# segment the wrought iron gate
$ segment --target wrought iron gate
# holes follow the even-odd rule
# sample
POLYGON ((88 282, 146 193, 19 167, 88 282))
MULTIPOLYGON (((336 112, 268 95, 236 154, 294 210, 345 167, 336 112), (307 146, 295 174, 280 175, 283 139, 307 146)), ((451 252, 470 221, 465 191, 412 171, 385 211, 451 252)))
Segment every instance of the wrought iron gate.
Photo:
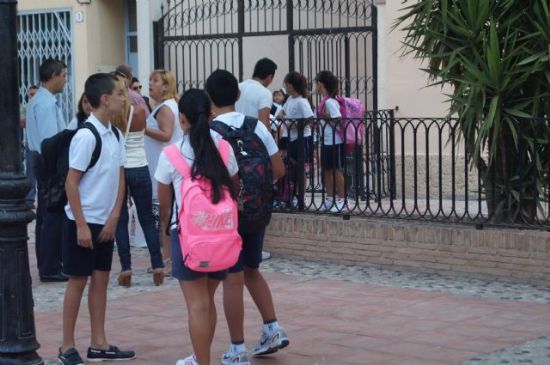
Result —
POLYGON ((327 68, 340 77, 342 91, 347 95, 363 99, 368 109, 377 109, 376 73, 377 39, 376 9, 371 0, 233 0, 210 1, 196 0, 167 1, 168 9, 155 25, 155 66, 171 70, 175 73, 180 93, 190 87, 201 87, 209 74, 216 68, 224 68, 235 74, 242 81, 245 62, 254 62, 265 54, 254 54, 255 49, 248 49, 245 44, 246 40, 256 37, 286 36, 285 44, 278 42, 280 52, 288 52, 288 70, 302 72, 311 83, 317 72, 327 68))
MULTIPOLYGON (((344 95, 363 100, 368 110, 377 110, 377 9, 371 0, 167 0, 167 9, 154 25, 155 39, 155 67, 171 70, 175 75, 179 93, 191 87, 202 88, 206 79, 213 70, 220 68, 230 71, 242 81, 245 66, 253 64, 261 57, 279 56, 279 73, 296 70, 305 76, 310 84, 309 90, 314 90, 313 81, 318 71, 331 70, 340 79, 340 89, 344 95), (281 64, 281 60, 285 60, 288 53, 288 65, 281 64)), ((346 172, 348 192, 364 191, 361 196, 369 196, 369 189, 378 199, 393 192, 391 174, 394 165, 387 162, 386 156, 393 155, 392 143, 383 138, 391 134, 390 125, 382 125, 375 120, 376 128, 369 128, 369 134, 365 139, 367 143, 355 156, 348 158, 346 172), (373 161, 383 161, 374 166, 373 161)), ((313 94, 314 104, 320 96, 313 94)))
POLYGON ((63 93, 59 97, 67 124, 74 115, 73 91, 72 42, 71 12, 67 10, 48 10, 43 12, 22 12, 18 14, 17 21, 18 52, 19 60, 20 90, 20 102, 25 103, 28 87, 39 84, 39 68, 41 63, 48 58, 53 58, 61 60, 68 66, 68 82, 63 93))

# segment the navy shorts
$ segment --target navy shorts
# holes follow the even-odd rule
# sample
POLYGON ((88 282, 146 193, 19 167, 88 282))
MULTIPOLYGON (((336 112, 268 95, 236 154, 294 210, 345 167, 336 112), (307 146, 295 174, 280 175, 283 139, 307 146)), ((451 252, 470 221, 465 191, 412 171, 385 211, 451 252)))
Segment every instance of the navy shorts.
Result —
POLYGON ((262 260, 263 243, 265 234, 265 226, 257 231, 249 233, 242 232, 239 228, 239 233, 242 239, 242 250, 236 264, 228 270, 231 273, 242 272, 245 267, 253 269, 258 269, 262 260))
MULTIPOLYGON (((313 136, 304 137, 304 163, 312 163, 313 159, 313 136)), ((296 161, 298 161, 299 142, 300 141, 296 140, 289 143, 289 153, 290 157, 296 161)))
POLYGON ((207 277, 211 279, 220 281, 225 279, 227 275, 227 270, 220 271, 214 272, 198 272, 190 269, 184 265, 183 257, 177 231, 176 229, 172 229, 171 232, 170 237, 172 252, 172 276, 180 281, 190 281, 199 279, 203 277, 207 277))
POLYGON ((107 272, 111 271, 111 267, 113 255, 114 241, 98 243, 97 239, 104 225, 94 224, 88 224, 92 235, 93 249, 85 248, 78 245, 76 222, 65 217, 63 223, 62 255, 63 271, 66 275, 73 276, 91 276, 94 270, 107 272))
POLYGON ((338 144, 336 145, 323 145, 321 151, 322 167, 325 169, 340 169, 343 167, 344 153, 344 144, 338 144))

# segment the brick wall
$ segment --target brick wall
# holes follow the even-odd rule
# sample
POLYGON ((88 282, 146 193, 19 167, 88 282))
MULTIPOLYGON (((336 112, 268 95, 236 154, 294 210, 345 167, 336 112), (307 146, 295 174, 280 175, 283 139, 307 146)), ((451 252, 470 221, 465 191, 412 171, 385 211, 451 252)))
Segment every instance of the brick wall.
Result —
POLYGON ((270 252, 351 264, 366 264, 386 267, 407 268, 424 271, 441 271, 542 282, 550 282, 550 233, 542 231, 487 228, 479 231, 472 226, 427 223, 401 220, 390 220, 355 218, 345 221, 341 217, 331 216, 276 213, 273 217, 266 235, 265 247, 270 252))

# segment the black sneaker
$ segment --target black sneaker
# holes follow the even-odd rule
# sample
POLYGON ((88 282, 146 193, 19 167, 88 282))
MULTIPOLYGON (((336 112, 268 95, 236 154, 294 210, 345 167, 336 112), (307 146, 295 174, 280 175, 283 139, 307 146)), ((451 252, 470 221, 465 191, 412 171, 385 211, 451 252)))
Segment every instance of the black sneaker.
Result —
POLYGON ((116 360, 116 361, 131 360, 135 359, 135 351, 121 351, 118 347, 114 346, 110 346, 109 350, 104 350, 92 348, 88 348, 87 355, 87 362, 96 362, 116 360))
POLYGON ((64 352, 63 353, 61 348, 59 348, 59 353, 58 358, 60 363, 64 365, 84 365, 84 362, 77 350, 75 348, 71 348, 64 352))

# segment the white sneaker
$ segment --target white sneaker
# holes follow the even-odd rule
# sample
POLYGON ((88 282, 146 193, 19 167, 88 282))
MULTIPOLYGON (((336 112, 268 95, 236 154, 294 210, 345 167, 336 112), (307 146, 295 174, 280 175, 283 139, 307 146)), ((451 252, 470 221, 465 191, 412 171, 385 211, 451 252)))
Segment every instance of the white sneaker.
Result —
POLYGON ((320 207, 320 211, 329 211, 333 205, 333 199, 331 198, 325 198, 323 202, 320 207))
MULTIPOLYGON (((230 352, 225 352, 222 357, 222 364, 225 365, 251 365, 247 352, 234 353, 230 352)), ((180 364, 175 364, 178 365, 180 364)))
POLYGON ((263 251, 262 249, 262 260, 267 260, 271 258, 272 256, 270 252, 266 251, 263 251))
POLYGON ((255 347, 253 348, 252 352, 253 356, 258 356, 270 354, 284 348, 289 345, 289 340, 283 328, 279 327, 273 334, 269 335, 263 332, 255 347))
POLYGON ((188 357, 184 359, 181 359, 176 362, 176 365, 199 365, 197 361, 194 353, 188 357))
POLYGON ((330 210, 331 213, 338 213, 342 211, 345 205, 345 199, 342 198, 337 200, 336 199, 335 203, 330 210))

